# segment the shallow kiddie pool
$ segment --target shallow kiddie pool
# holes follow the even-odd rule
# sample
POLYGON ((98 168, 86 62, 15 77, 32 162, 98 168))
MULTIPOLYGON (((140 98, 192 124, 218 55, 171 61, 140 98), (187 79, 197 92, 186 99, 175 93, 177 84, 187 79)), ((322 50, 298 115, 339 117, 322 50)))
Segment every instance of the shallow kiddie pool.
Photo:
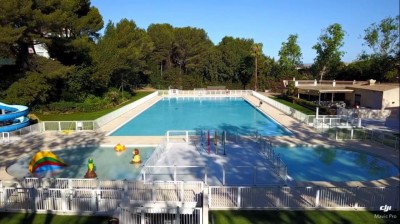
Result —
POLYGON ((96 173, 98 178, 104 180, 117 180, 119 179, 136 180, 140 174, 140 166, 146 162, 146 161, 151 155, 155 149, 154 147, 129 147, 123 152, 117 152, 111 147, 89 147, 85 148, 64 149, 54 151, 52 152, 65 162, 68 166, 57 170, 51 171, 36 172, 31 174, 28 170, 29 162, 31 161, 33 154, 26 155, 17 160, 15 163, 7 168, 7 172, 11 175, 17 178, 30 177, 46 177, 69 178, 83 178, 87 170, 88 160, 89 158, 93 158, 94 163, 96 167, 96 173), (140 149, 139 150, 142 162, 141 164, 131 164, 130 161, 132 160, 134 148, 140 149))

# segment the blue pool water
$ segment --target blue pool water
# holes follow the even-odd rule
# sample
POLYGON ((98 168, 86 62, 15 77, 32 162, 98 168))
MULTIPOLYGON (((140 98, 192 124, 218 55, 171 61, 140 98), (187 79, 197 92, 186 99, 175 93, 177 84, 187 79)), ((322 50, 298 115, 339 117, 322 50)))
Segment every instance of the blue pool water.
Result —
POLYGON ((112 133, 111 136, 162 136, 169 130, 223 130, 244 135, 248 135, 252 132, 257 131, 265 136, 274 136, 289 135, 290 132, 262 113, 242 98, 231 98, 226 97, 222 98, 211 99, 199 98, 187 98, 183 99, 177 98, 165 98, 154 105, 112 133))
MULTIPOLYGON (((129 164, 133 156, 133 147, 129 147, 123 152, 115 152, 113 148, 109 147, 95 147, 91 148, 84 148, 66 149, 53 151, 56 155, 64 161, 68 166, 52 172, 43 172, 31 174, 28 170, 29 162, 31 161, 33 154, 27 155, 21 158, 14 164, 7 168, 7 172, 11 175, 17 178, 30 177, 30 176, 39 177, 75 178, 83 178, 87 170, 88 159, 93 158, 96 168, 96 173, 99 179, 106 180, 116 180, 120 179, 135 180, 138 178, 141 170, 140 165, 136 164, 129 164)), ((142 162, 143 165, 151 155, 155 149, 154 147, 136 147, 139 149, 142 162)))
POLYGON ((289 176, 290 176, 297 181, 337 181, 341 182, 348 181, 366 181, 386 178, 398 175, 399 173, 399 168, 387 161, 371 155, 361 152, 337 149, 326 148, 298 147, 291 148, 283 147, 274 148, 275 152, 280 154, 283 161, 287 164, 289 176))

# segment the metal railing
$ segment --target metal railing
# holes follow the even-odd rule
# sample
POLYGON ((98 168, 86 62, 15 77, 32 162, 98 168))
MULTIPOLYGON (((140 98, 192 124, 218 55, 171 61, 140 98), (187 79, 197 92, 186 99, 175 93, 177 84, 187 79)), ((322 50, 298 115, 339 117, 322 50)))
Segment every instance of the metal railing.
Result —
POLYGON ((143 204, 147 202, 160 202, 164 204, 167 202, 175 202, 184 203, 193 207, 201 204, 203 189, 203 182, 150 182, 146 183, 139 181, 105 181, 94 179, 37 178, 26 178, 20 183, 12 184, 13 187, 4 187, 0 180, 0 211, 19 212, 19 211, 42 212, 52 211, 65 213, 112 214, 119 204, 124 203, 124 199, 129 203, 143 204))
POLYGON ((339 140, 369 140, 385 145, 394 149, 399 150, 400 138, 391 132, 387 132, 379 130, 368 129, 362 128, 344 128, 336 127, 323 132, 323 134, 332 139, 339 140))
POLYGON ((166 139, 167 143, 178 143, 180 142, 185 143, 189 143, 191 137, 198 135, 198 131, 192 130, 170 130, 166 132, 166 139))
POLYGON ((10 133, 8 132, 2 132, 1 135, 1 141, 2 143, 6 143, 10 142, 10 133))
POLYGON ((82 131, 95 130, 96 126, 95 121, 44 121, 38 124, 42 125, 41 126, 43 131, 60 131, 58 132, 66 131, 64 132, 73 131, 82 131))
POLYGON ((236 96, 249 95, 253 92, 250 90, 201 90, 185 90, 171 89, 167 91, 162 91, 161 95, 166 96, 236 96))
POLYGON ((136 208, 122 207, 118 207, 117 212, 119 221, 122 223, 136 224, 149 223, 168 223, 195 224, 199 224, 203 223, 202 208, 187 208, 183 207, 165 208, 154 208, 144 207, 136 208))
POLYGON ((360 124, 361 120, 357 118, 355 118, 343 115, 319 115, 317 118, 313 117, 313 127, 319 129, 331 128, 338 127, 345 128, 349 128, 362 125, 360 124))
POLYGON ((221 186, 209 186, 209 209, 227 209, 231 208, 248 209, 277 209, 281 208, 298 209, 318 209, 322 208, 331 209, 354 209, 379 210, 380 206, 386 205, 391 206, 392 210, 399 210, 399 187, 307 187, 288 187, 282 186, 260 187, 255 187, 237 186, 233 187, 221 186))
POLYGON ((258 141, 260 149, 260 152, 272 163, 274 168, 275 168, 278 175, 286 182, 288 174, 288 170, 287 166, 282 159, 280 155, 280 154, 275 153, 275 150, 273 149, 271 141, 269 141, 261 137, 259 137, 258 141))

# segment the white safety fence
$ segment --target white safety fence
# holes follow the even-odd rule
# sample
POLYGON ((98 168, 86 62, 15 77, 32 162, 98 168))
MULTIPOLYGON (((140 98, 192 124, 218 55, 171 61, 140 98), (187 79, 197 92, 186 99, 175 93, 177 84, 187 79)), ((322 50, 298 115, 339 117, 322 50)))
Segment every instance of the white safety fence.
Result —
POLYGON ((201 89, 189 90, 170 89, 170 90, 161 92, 160 95, 167 96, 217 96, 236 96, 249 95, 253 92, 250 90, 211 90, 201 89))
POLYGON ((195 207, 201 205, 203 190, 203 182, 149 182, 145 183, 140 181, 103 181, 95 179, 90 179, 36 178, 25 178, 23 182, 10 187, 5 187, 0 181, 0 211, 18 212, 19 211, 28 211, 45 212, 50 211, 66 213, 81 213, 112 214, 119 204, 123 203, 127 204, 144 204, 148 202, 166 204, 169 202, 178 202, 195 207))
POLYGON ((281 186, 261 187, 253 187, 237 186, 233 187, 221 186, 209 186, 209 209, 227 209, 231 208, 246 209, 278 209, 282 208, 293 209, 349 209, 354 209, 379 210, 380 207, 385 205, 390 206, 392 210, 399 210, 399 187, 285 187, 281 186))
POLYGON ((395 149, 399 151, 400 138, 391 132, 387 132, 379 130, 368 129, 362 128, 342 128, 336 127, 323 132, 323 134, 332 139, 339 140, 370 140, 387 146, 395 149))
POLYGON ((89 131, 94 130, 96 129, 96 125, 94 121, 45 121, 38 124, 41 125, 41 130, 44 131, 56 131, 62 132, 83 131, 89 131))
POLYGON ((173 208, 149 208, 145 207, 137 208, 119 207, 117 211, 118 217, 120 223, 139 224, 143 224, 152 223, 156 224, 160 223, 193 224, 203 224, 202 215, 202 208, 183 208, 179 207, 173 208))
POLYGON ((319 129, 327 129, 336 127, 345 128, 350 128, 358 126, 361 127, 361 119, 347 116, 345 115, 319 115, 316 119, 314 116, 313 123, 313 127, 319 129))

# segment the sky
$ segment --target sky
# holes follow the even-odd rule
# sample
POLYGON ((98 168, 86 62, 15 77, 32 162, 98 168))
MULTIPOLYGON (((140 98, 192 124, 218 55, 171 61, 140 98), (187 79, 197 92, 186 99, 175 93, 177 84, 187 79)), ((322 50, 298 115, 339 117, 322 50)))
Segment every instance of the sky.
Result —
POLYGON ((277 59, 279 58, 278 54, 283 42, 286 42, 290 34, 297 34, 302 53, 302 60, 305 64, 313 62, 316 54, 312 47, 318 42, 318 38, 327 27, 335 23, 339 23, 345 32, 344 45, 341 49, 346 52, 341 61, 348 62, 356 60, 358 55, 364 50, 370 52, 369 48, 363 45, 364 30, 368 28, 372 23, 379 23, 383 18, 399 16, 399 0, 91 0, 92 6, 98 7, 106 25, 109 20, 117 24, 123 17, 134 21, 139 28, 146 29, 150 24, 163 23, 168 23, 175 27, 194 27, 204 29, 213 43, 217 44, 226 36, 241 38, 251 38, 257 43, 263 43, 263 53, 268 56, 277 59))

